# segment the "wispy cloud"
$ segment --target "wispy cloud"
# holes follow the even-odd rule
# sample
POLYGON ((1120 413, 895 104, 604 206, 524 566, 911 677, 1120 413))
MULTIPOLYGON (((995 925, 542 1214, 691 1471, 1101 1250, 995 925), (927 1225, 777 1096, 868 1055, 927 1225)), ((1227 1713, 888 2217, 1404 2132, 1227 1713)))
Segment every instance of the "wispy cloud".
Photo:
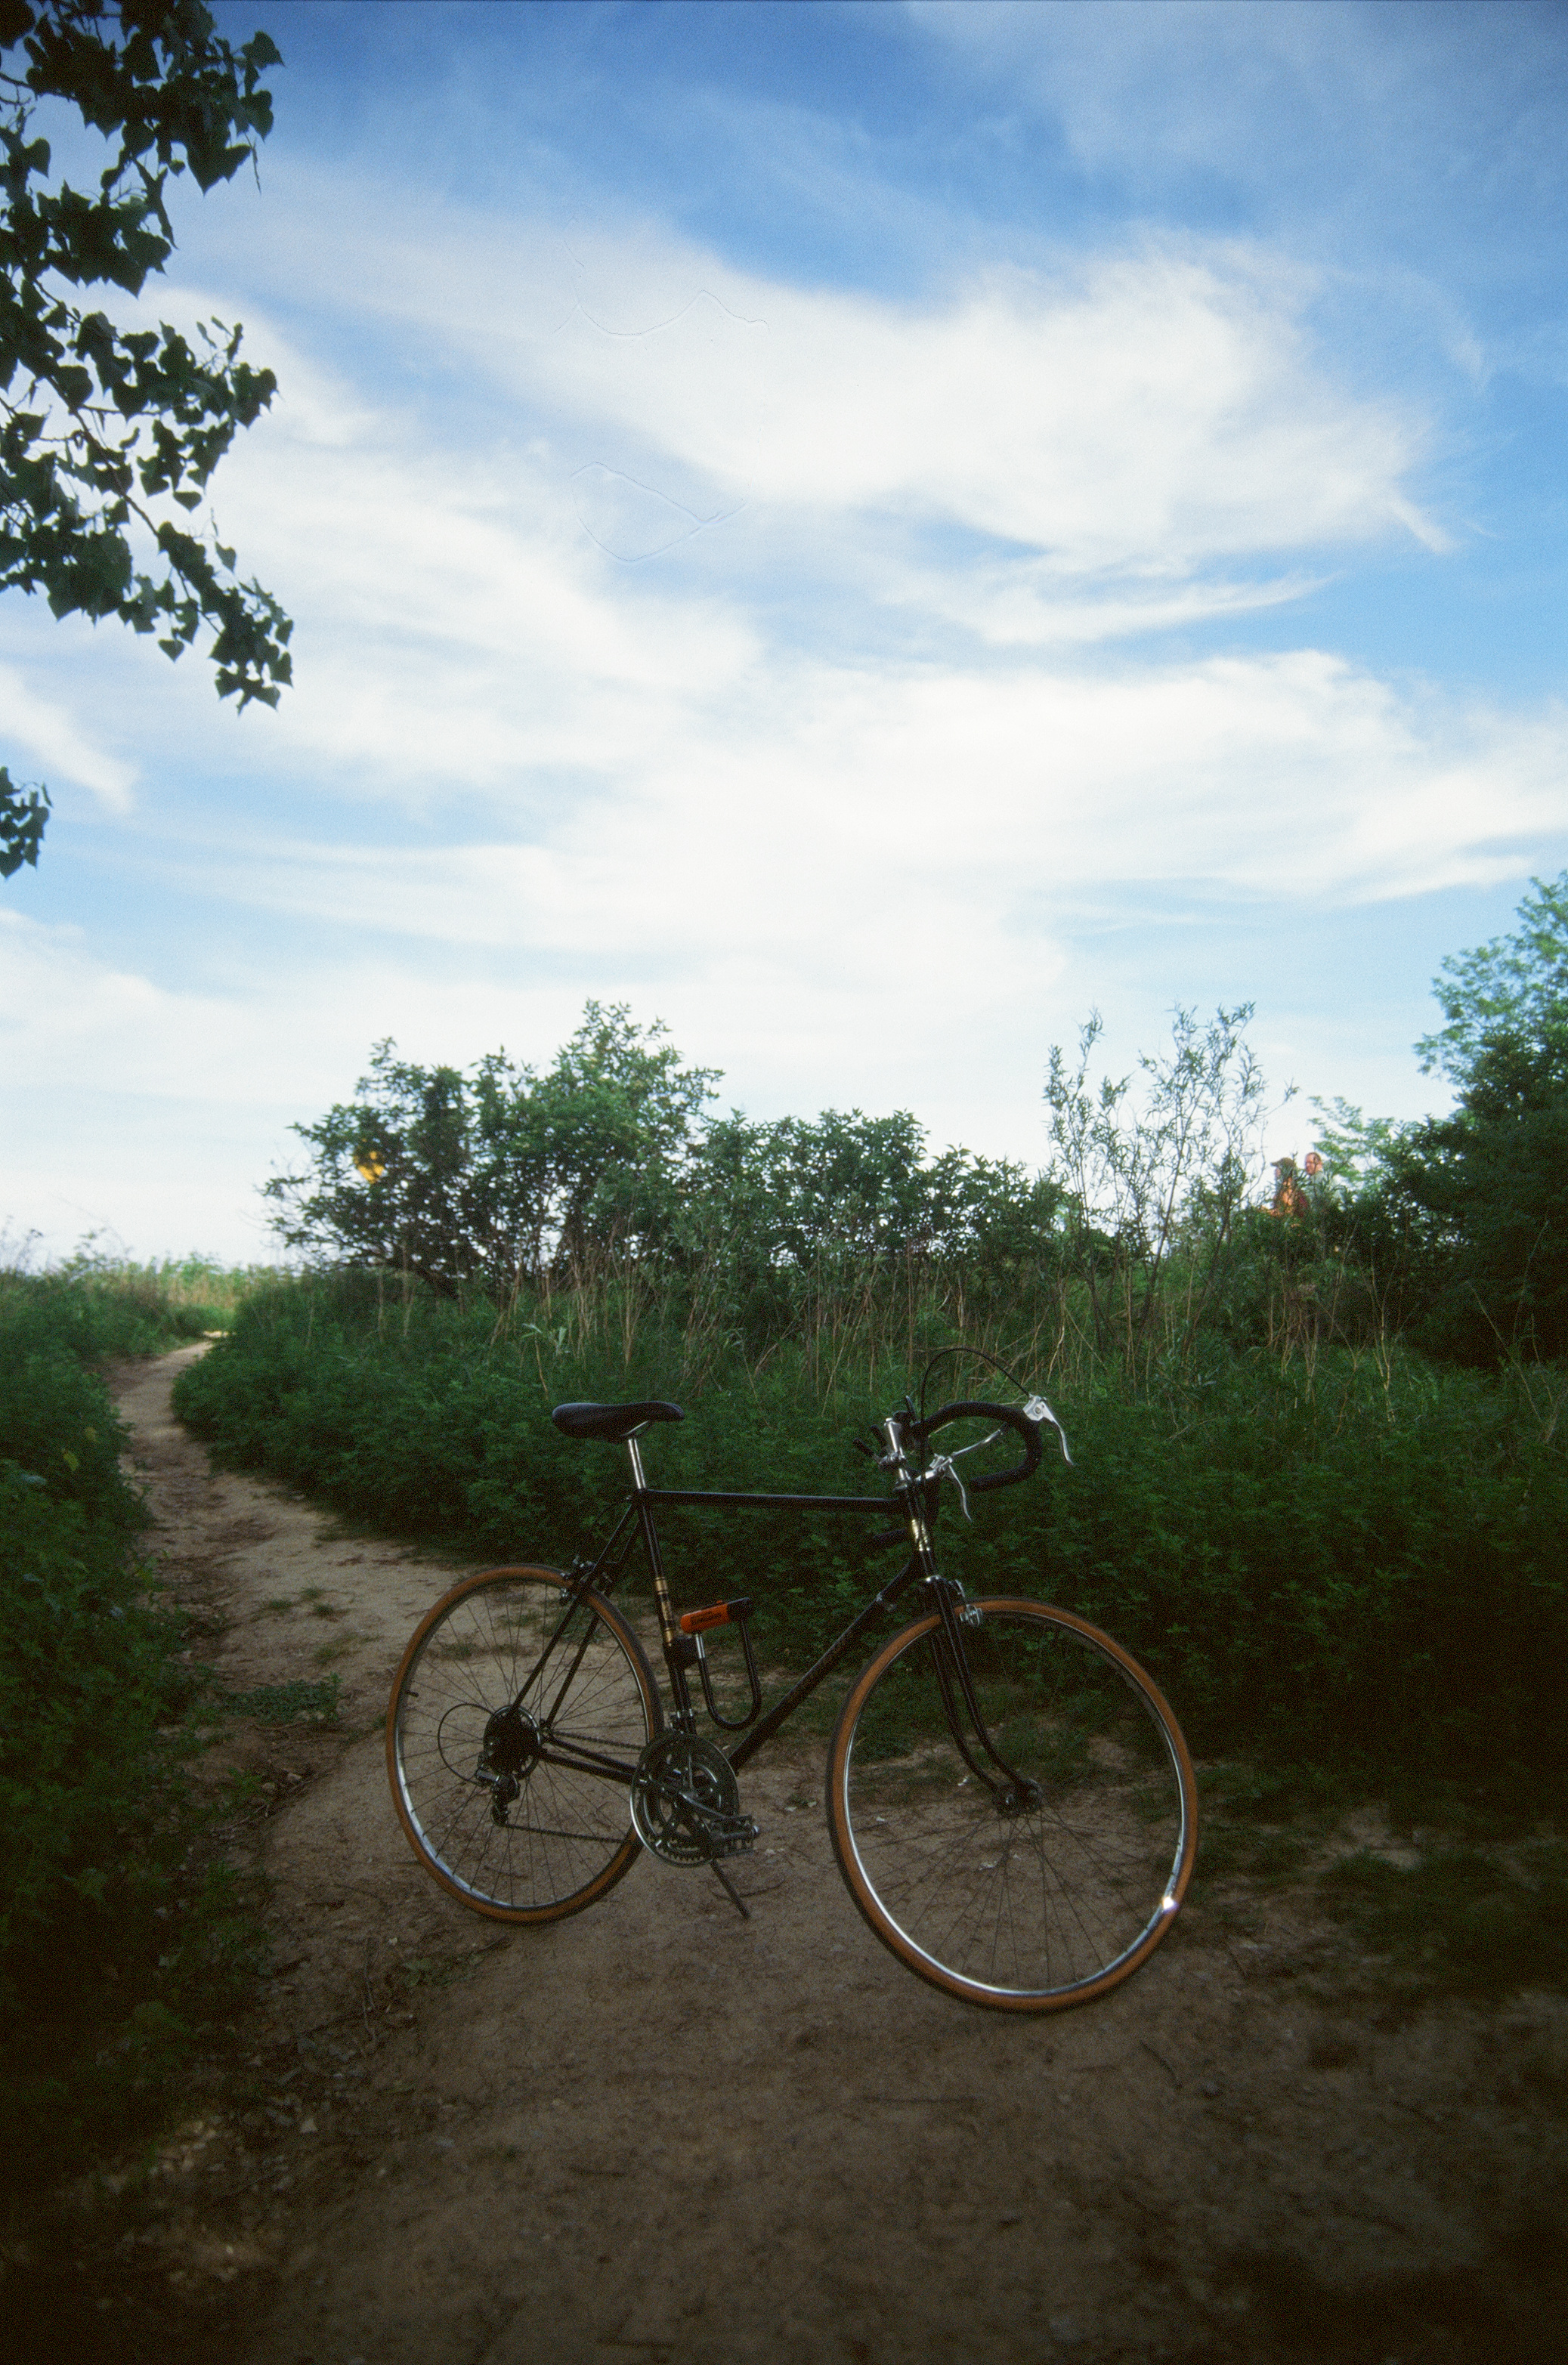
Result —
MULTIPOLYGON (((316 295, 443 353, 510 402, 512 443, 521 425, 565 477, 607 470, 703 524, 745 502, 852 533, 856 519, 881 513, 964 530, 1086 577, 1106 568, 1182 574, 1218 560, 1358 544, 1394 531, 1443 545, 1409 483, 1428 444, 1429 424, 1411 404, 1338 385, 1310 329, 1313 282, 1297 268, 1256 244, 1170 238, 1113 241, 1097 255, 1063 254, 1053 271, 996 265, 904 302, 759 277, 677 237, 586 226, 508 225, 451 209, 401 221, 398 197, 368 210, 362 195, 339 215, 344 235, 329 256, 300 255, 316 295)), ((296 203, 325 201, 314 185, 296 203)))
MULTIPOLYGON (((1030 552, 1049 552, 1064 572, 1090 575, 1108 566, 1182 574, 1215 558, 1361 541, 1399 527, 1439 547, 1443 539, 1406 490, 1423 443, 1421 422, 1400 408, 1336 388, 1315 357, 1301 320, 1306 289, 1263 257, 1222 251, 1203 256, 1158 247, 1044 277, 1008 270, 924 307, 764 284, 692 259, 702 290, 676 318, 634 335, 608 332, 585 307, 528 356, 532 373, 581 419, 597 415, 740 498, 823 514, 882 510, 956 525, 1030 552)), ((627 264, 602 241, 592 251, 597 274, 612 286, 627 264)))
POLYGON ((128 809, 136 775, 133 767, 96 746, 78 720, 56 702, 37 693, 14 666, 0 666, 0 733, 28 748, 43 771, 57 778, 61 775, 89 789, 106 809, 120 813, 128 809))
MULTIPOLYGON (((1252 252, 1148 250, 1088 264, 1057 283, 998 274, 923 308, 761 284, 676 245, 575 232, 573 266, 591 299, 493 339, 457 305, 447 350, 483 358, 491 395, 447 445, 398 387, 357 386, 342 359, 286 353, 291 392, 225 466, 223 526, 300 616, 300 680, 276 716, 224 745, 325 790, 319 841, 288 843, 235 815, 230 857, 168 849, 174 874, 239 903, 443 942, 484 944, 699 975, 742 953, 777 982, 812 928, 815 965, 851 943, 899 966, 898 896, 1004 947, 1013 907, 1035 913, 1069 891, 1177 879, 1239 893, 1386 897, 1490 876, 1553 828, 1563 785, 1562 718, 1478 712, 1319 651, 1159 657, 1155 633, 1290 601, 1315 578, 1266 566, 1408 525, 1436 543, 1407 491, 1424 431, 1403 409, 1335 388, 1302 325, 1305 283, 1252 252), (442 819, 446 847, 365 850, 332 828, 331 799, 442 819), (527 346, 536 412, 521 422, 502 407, 527 346), (641 478, 578 456, 612 430, 641 478), (650 483, 666 459, 684 500, 650 483), (1106 651, 1137 634, 1137 661, 1106 651)), ((217 742, 205 683, 155 686, 187 767, 217 742)), ((433 288, 467 282, 445 250, 397 275, 426 338, 433 288)))
MULTIPOLYGON (((1302 564, 1380 535, 1442 542, 1410 489, 1427 431, 1408 408, 1338 389, 1311 347, 1305 282, 1253 252, 1148 249, 1042 277, 997 272, 919 308, 760 282, 676 241, 574 231, 569 261, 582 299, 542 301, 531 245, 482 222, 412 256, 395 219, 396 274, 361 275, 369 304, 464 376, 461 427, 443 442, 430 407, 382 373, 375 398, 348 374, 352 338, 338 324, 335 359, 291 353, 264 314, 252 324, 257 350, 280 351, 287 391, 225 469, 222 525, 299 616, 299 678, 266 743, 294 774, 321 764, 351 792, 425 803, 457 788, 524 814, 566 781, 597 800, 722 752, 737 777, 791 737, 790 713, 849 671, 932 667, 958 682, 988 651, 995 664, 1164 631, 1289 602, 1316 579, 1302 564), (475 252, 495 261, 490 307, 474 315, 475 252)), ((209 728, 186 695, 187 726, 209 728)))
POLYGON ((1525 0, 1491 0, 1488 6, 1388 6, 1383 0, 1271 0, 1266 7, 1217 0, 1116 0, 1116 5, 1015 6, 1011 0, 910 0, 902 20, 982 117, 1061 153, 1100 196, 1137 218, 1212 226, 1241 217, 1287 252, 1363 279, 1359 338, 1382 343, 1385 371, 1397 381, 1400 351, 1436 327, 1457 366, 1473 366, 1477 350, 1517 347, 1520 319, 1561 312, 1562 201, 1568 178, 1561 115, 1568 29, 1562 8, 1525 0))
POLYGON ((369 846, 237 833, 227 850, 166 849, 161 857, 207 896, 415 941, 508 949, 554 963, 585 961, 619 986, 640 975, 700 982, 744 958, 765 996, 790 990, 809 938, 811 969, 845 985, 877 976, 914 1008, 934 991, 931 942, 985 943, 991 982, 1082 894, 1188 886, 1301 904, 1414 895, 1515 872, 1553 841, 1568 801, 1568 712, 1524 717, 1403 696, 1339 658, 1310 651, 1155 668, 872 671, 808 663, 759 668, 744 696, 688 715, 678 737, 647 741, 553 812, 515 813, 504 835, 471 807, 456 846, 369 846))

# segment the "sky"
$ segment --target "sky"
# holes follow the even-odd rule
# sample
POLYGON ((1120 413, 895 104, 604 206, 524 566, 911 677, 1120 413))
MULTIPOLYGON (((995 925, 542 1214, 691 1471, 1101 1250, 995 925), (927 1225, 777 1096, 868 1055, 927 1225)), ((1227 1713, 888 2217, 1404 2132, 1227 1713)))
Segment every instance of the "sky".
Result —
POLYGON ((178 323, 237 319, 281 392, 212 481, 215 522, 293 617, 296 682, 274 712, 218 703, 209 667, 9 593, 0 602, 0 761, 55 798, 41 864, 0 886, 0 1241, 58 1258, 88 1235, 117 1254, 274 1257, 260 1185, 298 1160, 291 1126, 349 1097, 381 1037, 416 1061, 551 1060, 591 997, 655 1022, 752 1117, 913 1108, 932 1141, 1044 1164, 1046 1062, 1098 1009, 1109 1072, 1159 1047, 1176 1007, 1255 1006, 1249 1038, 1272 1087, 1271 1154, 1311 1147, 1315 1097, 1406 1117, 1446 1104, 1415 1056, 1442 958, 1503 932, 1529 880, 1568 867, 1568 12, 1549 5, 550 5, 251 0, 217 10, 231 40, 265 26, 285 55, 258 173, 175 204, 178 250, 142 309, 178 323))

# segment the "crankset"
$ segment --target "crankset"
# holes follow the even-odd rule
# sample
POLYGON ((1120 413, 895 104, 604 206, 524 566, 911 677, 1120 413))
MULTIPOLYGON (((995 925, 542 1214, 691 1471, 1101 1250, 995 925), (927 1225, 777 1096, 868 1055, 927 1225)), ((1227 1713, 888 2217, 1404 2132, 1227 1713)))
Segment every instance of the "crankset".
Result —
POLYGON ((730 1761, 710 1741, 676 1730, 656 1736, 642 1752, 631 1788, 631 1815, 639 1838, 648 1850, 668 1863, 690 1867, 750 1851, 759 1826, 739 1811, 738 1783, 730 1761))

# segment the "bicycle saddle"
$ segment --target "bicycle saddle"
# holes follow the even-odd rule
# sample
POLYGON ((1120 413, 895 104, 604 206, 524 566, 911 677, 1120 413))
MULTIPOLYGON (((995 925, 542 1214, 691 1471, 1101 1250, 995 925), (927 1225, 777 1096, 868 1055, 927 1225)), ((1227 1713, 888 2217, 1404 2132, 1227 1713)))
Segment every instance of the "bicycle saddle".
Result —
POLYGON ((678 1421, 685 1418, 681 1407, 669 1402, 648 1400, 620 1405, 565 1404, 553 1408, 552 1420, 567 1437, 622 1442, 647 1423, 678 1421))

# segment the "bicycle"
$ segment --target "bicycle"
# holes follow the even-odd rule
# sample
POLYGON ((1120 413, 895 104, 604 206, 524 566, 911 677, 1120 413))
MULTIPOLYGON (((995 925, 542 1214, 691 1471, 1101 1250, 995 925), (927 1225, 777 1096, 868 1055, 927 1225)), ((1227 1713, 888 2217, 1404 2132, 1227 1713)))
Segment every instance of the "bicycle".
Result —
POLYGON ((411 1636, 395 1681, 386 1725, 388 1768, 397 1811, 417 1855, 442 1886, 482 1913, 513 1924, 550 1922, 604 1897, 644 1851, 677 1866, 710 1866, 742 1914, 749 1911, 724 1866, 759 1836, 740 1803, 737 1773, 910 1589, 923 1597, 915 1619, 880 1644, 850 1685, 829 1744, 826 1804, 835 1861, 871 1930, 910 1969, 954 1996, 999 2010, 1048 2011, 1098 1997, 1144 1964, 1178 1915, 1196 1842, 1195 1783, 1185 1742, 1158 1687, 1118 1643, 1078 1616, 1024 1598, 975 1598, 937 1569, 932 1535, 945 1483, 968 1496, 1024 1481, 1039 1466, 1042 1425, 1061 1426, 1037 1396, 1020 1407, 966 1397, 924 1418, 911 1399, 883 1421, 870 1452, 890 1494, 804 1496, 654 1487, 646 1482, 638 1439, 685 1414, 665 1401, 557 1406, 551 1417, 567 1438, 623 1445, 630 1459, 631 1496, 603 1546, 568 1569, 498 1566, 464 1580, 435 1603, 411 1636), (653 1516, 659 1505, 899 1517, 874 1542, 907 1543, 902 1567, 765 1714, 745 1597, 681 1614, 675 1608, 653 1516), (667 1717, 646 1651, 611 1594, 638 1543, 652 1583, 669 1696, 667 1717), (707 1640, 728 1627, 739 1636, 748 1701, 743 1715, 725 1714, 714 1688, 707 1640), (963 1478, 956 1463, 1010 1432, 1024 1442, 1017 1464, 963 1478), (930 1441, 955 1421, 996 1424, 956 1453, 934 1453, 930 1441), (692 1673, 709 1719, 731 1740, 726 1749, 698 1733, 692 1673))

